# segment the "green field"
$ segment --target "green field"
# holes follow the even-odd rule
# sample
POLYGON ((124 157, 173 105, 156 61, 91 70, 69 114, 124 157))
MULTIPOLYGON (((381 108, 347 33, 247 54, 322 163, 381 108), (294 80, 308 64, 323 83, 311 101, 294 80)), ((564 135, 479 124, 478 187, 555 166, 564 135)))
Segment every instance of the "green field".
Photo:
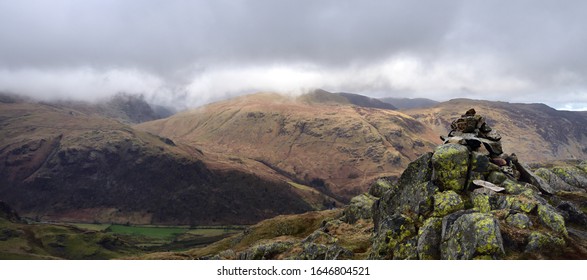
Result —
POLYGON ((242 232, 246 227, 240 226, 202 226, 197 227, 181 226, 165 226, 143 225, 96 224, 73 223, 68 225, 87 231, 95 231, 116 236, 128 243, 147 250, 152 250, 161 249, 170 250, 183 249, 196 246, 202 246, 219 240, 233 234, 242 232))
POLYGON ((113 225, 110 225, 106 230, 114 234, 131 235, 139 235, 150 238, 156 239, 171 240, 177 236, 186 232, 189 231, 189 228, 181 227, 161 227, 139 226, 113 225))
POLYGON ((111 225, 112 224, 90 224, 80 223, 76 223, 74 224, 70 224, 68 225, 72 225, 78 228, 83 230, 98 231, 104 231, 108 229, 111 225))

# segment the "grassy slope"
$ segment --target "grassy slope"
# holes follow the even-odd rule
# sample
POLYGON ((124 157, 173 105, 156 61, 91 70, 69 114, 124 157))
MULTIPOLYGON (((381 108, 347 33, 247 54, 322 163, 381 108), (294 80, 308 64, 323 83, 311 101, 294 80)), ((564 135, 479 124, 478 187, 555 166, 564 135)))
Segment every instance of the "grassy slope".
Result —
POLYGON ((405 114, 389 110, 358 107, 339 103, 336 95, 330 99, 310 100, 303 98, 297 100, 275 94, 256 94, 217 103, 178 114, 166 119, 140 124, 137 128, 170 138, 177 142, 199 147, 206 153, 225 153, 261 162, 298 183, 308 185, 326 193, 330 192, 344 200, 364 191, 370 182, 378 177, 398 175, 409 162, 424 152, 432 148, 439 140, 429 129, 405 114))
POLYGON ((137 253, 138 251, 123 241, 111 235, 99 232, 82 230, 69 226, 65 226, 42 224, 31 225, 11 222, 5 219, 0 219, 0 259, 107 259, 118 258, 137 253))
MULTIPOLYGON (((243 233, 222 240, 202 248, 168 253, 154 253, 138 256, 139 259, 192 259, 207 258, 230 250, 237 254, 258 245, 276 242, 293 242, 294 246, 278 256, 277 259, 285 259, 297 256, 302 249, 300 242, 315 231, 322 227, 329 221, 335 220, 341 216, 342 209, 306 213, 295 215, 285 215, 266 220, 252 226, 243 233)), ((354 252, 357 259, 365 259, 371 246, 370 239, 373 224, 368 221, 361 220, 355 224, 337 223, 327 226, 330 234, 336 238, 338 244, 347 249, 354 252)))
MULTIPOLYGON (((286 183, 287 179, 262 163, 250 159, 226 156, 221 152, 204 154, 195 147, 173 143, 169 140, 135 129, 116 121, 92 115, 87 115, 71 109, 43 104, 17 102, 0 104, 0 195, 23 215, 44 220, 56 220, 90 222, 189 224, 222 224, 253 223, 262 219, 285 213, 297 213, 315 209, 310 204, 316 200, 313 192, 299 190, 286 183)), ((324 201, 333 200, 325 195, 320 195, 324 201)))

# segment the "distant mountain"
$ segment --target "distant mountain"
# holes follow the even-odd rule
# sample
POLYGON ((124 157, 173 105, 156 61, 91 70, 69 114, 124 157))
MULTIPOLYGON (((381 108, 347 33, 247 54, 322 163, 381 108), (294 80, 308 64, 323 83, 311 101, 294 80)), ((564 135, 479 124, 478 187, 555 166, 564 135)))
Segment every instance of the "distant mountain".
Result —
POLYGON ((61 106, 26 102, 4 103, 0 104, 0 197, 25 217, 41 220, 149 224, 249 224, 280 214, 297 213, 330 207, 337 201, 328 196, 300 184, 289 184, 290 179, 281 175, 261 162, 245 158, 210 152, 203 153, 195 146, 188 146, 138 130, 114 120, 61 106))
POLYGON ((378 99, 382 101, 390 104, 400 109, 426 108, 431 107, 439 103, 440 102, 429 99, 423 98, 403 98, 387 97, 378 99))
POLYGON ((392 105, 377 99, 357 94, 349 93, 332 93, 321 89, 317 89, 301 96, 300 100, 311 103, 333 103, 354 105, 362 107, 384 109, 393 110, 398 109, 392 105))
POLYGON ((253 223, 279 214, 298 213, 337 206, 364 191, 371 182, 381 177, 397 177, 411 161, 432 150, 440 142, 439 135, 447 135, 450 122, 472 107, 487 118, 488 123, 503 136, 502 142, 506 153, 515 153, 526 163, 587 157, 587 117, 584 112, 558 111, 542 104, 520 104, 461 99, 440 103, 430 108, 397 111, 356 105, 346 96, 317 90, 309 95, 290 97, 272 93, 254 94, 211 104, 165 118, 130 126, 89 109, 85 111, 66 104, 42 104, 11 97, 0 97, 0 197, 25 217, 47 220, 159 224, 234 224, 253 223))
POLYGON ((134 127, 204 150, 258 161, 296 182, 301 183, 345 201, 364 190, 374 178, 398 175, 407 163, 429 150, 440 140, 429 128, 407 115, 391 110, 353 105, 348 97, 323 91, 317 91, 295 98, 269 93, 254 94, 212 104, 163 119, 141 124, 134 127))
POLYGON ((545 161, 565 159, 587 159, 587 131, 583 128, 587 126, 587 115, 583 112, 559 111, 543 104, 526 104, 463 99, 455 99, 441 103, 429 108, 402 110, 407 114, 427 125, 439 135, 446 135, 452 121, 457 118, 470 108, 475 108, 478 114, 485 116, 489 125, 502 135, 502 142, 505 152, 518 154, 525 162, 545 161))
POLYGON ((93 103, 78 101, 60 101, 47 103, 59 106, 64 106, 88 114, 94 114, 109 118, 115 119, 128 124, 133 124, 164 118, 173 114, 174 110, 170 108, 158 105, 152 105, 147 102, 143 95, 136 95, 123 93, 119 93, 105 100, 99 102, 93 103))

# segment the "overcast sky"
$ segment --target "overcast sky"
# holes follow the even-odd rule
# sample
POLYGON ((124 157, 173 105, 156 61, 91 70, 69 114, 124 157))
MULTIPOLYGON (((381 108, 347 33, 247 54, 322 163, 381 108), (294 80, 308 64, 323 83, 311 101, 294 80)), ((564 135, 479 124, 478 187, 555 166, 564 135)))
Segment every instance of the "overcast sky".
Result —
POLYGON ((187 1, 77 0, 0 0, 0 90, 44 98, 73 98, 91 100, 111 95, 117 92, 144 93, 150 100, 163 103, 180 102, 184 105, 195 106, 231 96, 260 91, 297 93, 314 88, 363 94, 378 97, 426 97, 441 101, 457 97, 518 102, 541 102, 560 109, 587 109, 587 1, 438 1, 406 1, 232 0, 187 1))

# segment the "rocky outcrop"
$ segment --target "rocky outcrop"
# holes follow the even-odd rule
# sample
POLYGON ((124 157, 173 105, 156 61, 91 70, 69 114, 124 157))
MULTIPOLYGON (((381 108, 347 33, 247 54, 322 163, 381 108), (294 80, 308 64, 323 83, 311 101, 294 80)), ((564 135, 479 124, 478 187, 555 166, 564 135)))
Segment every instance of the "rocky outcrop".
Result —
MULTIPOLYGON (((548 184, 554 180, 541 175, 547 172, 535 174, 525 165, 519 163, 515 155, 502 155, 500 162, 463 144, 447 143, 436 148, 433 153, 426 153, 410 164, 401 176, 397 185, 388 187, 374 204, 372 213, 374 225, 373 243, 370 258, 375 259, 498 259, 518 257, 554 257, 568 247, 569 232, 567 228, 570 221, 581 226, 587 217, 578 206, 555 195, 561 188, 548 184)), ((583 189, 583 169, 575 167, 554 170, 551 174, 575 189, 583 189)))

